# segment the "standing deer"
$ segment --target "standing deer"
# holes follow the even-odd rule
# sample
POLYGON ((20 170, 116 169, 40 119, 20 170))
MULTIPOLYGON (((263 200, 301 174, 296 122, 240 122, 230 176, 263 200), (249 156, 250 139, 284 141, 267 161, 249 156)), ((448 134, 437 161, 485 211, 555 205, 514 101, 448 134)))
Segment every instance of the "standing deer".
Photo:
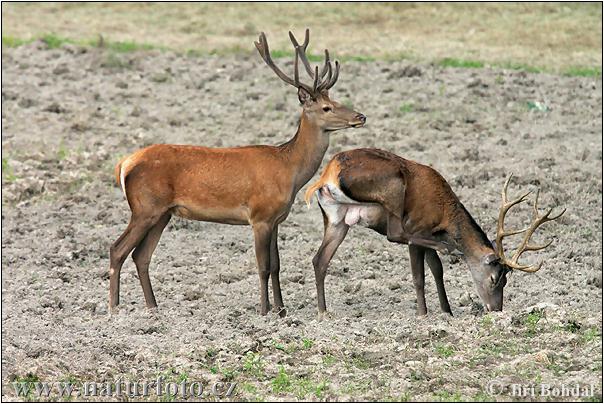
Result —
POLYGON ((336 83, 339 73, 339 62, 333 66, 325 49, 325 63, 320 73, 318 67, 312 68, 305 54, 310 35, 307 28, 304 41, 301 46, 290 31, 289 35, 295 49, 294 75, 293 79, 282 72, 272 61, 265 34, 261 33, 255 45, 266 64, 285 82, 297 88, 302 110, 298 131, 290 141, 278 146, 249 146, 229 148, 211 148, 195 146, 157 144, 140 150, 122 160, 115 168, 116 179, 128 201, 132 214, 126 230, 110 248, 110 275, 109 308, 113 309, 119 302, 119 280, 121 267, 131 250, 148 308, 157 307, 148 271, 151 257, 172 214, 188 219, 238 225, 251 225, 253 229, 256 257, 260 281, 260 313, 265 316, 270 308, 268 297, 268 279, 272 279, 273 295, 275 309, 281 316, 285 315, 279 280, 278 225, 288 216, 296 194, 318 170, 329 144, 330 133, 337 130, 363 126, 366 120, 365 116, 331 100, 327 92, 336 83), (298 69, 300 59, 312 81, 311 86, 300 81, 298 69))
POLYGON ((517 261, 525 251, 536 251, 548 247, 552 242, 539 246, 529 244, 530 237, 541 224, 558 219, 566 210, 551 218, 552 208, 540 217, 537 206, 539 193, 535 197, 532 224, 525 229, 507 232, 504 228, 504 218, 510 208, 524 201, 530 192, 511 202, 506 198, 511 175, 506 180, 502 193, 503 200, 498 221, 496 240, 493 244, 459 200, 443 177, 432 168, 379 149, 357 149, 336 154, 326 167, 318 181, 309 188, 305 194, 307 205, 315 193, 324 218, 324 239, 313 261, 316 280, 319 314, 323 315, 326 310, 324 281, 329 263, 351 226, 359 224, 386 236, 389 241, 409 245, 411 267, 417 298, 417 315, 427 314, 424 292, 424 260, 428 263, 436 282, 441 310, 452 315, 443 280, 443 267, 437 252, 461 252, 469 268, 479 295, 488 311, 501 311, 503 303, 503 289, 506 283, 506 274, 512 270, 535 272, 543 265, 522 265, 517 261), (524 238, 511 259, 505 257, 503 243, 504 237, 524 233, 524 238))

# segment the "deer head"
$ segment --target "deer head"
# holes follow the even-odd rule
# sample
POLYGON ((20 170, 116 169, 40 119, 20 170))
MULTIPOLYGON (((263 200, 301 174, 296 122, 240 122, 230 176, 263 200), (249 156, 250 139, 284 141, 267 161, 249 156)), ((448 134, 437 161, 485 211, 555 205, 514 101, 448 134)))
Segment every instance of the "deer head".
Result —
POLYGON ((507 190, 513 174, 510 174, 505 182, 502 191, 502 204, 499 213, 496 238, 493 245, 495 252, 484 257, 479 270, 473 270, 472 274, 480 297, 489 311, 501 311, 503 302, 503 289, 507 282, 506 276, 510 271, 535 272, 542 267, 543 261, 536 265, 525 265, 518 262, 521 255, 526 252, 542 250, 550 246, 553 240, 541 245, 534 245, 528 243, 536 230, 545 223, 558 219, 565 213, 566 209, 556 216, 551 217, 552 207, 545 214, 540 215, 538 207, 539 189, 537 190, 533 205, 533 218, 531 224, 524 229, 508 231, 504 227, 505 216, 512 207, 525 201, 532 191, 526 193, 512 201, 508 201, 507 190), (522 240, 510 259, 506 257, 503 243, 503 238, 524 233, 522 240))
POLYGON ((325 50, 325 62, 320 72, 318 66, 312 67, 306 55, 306 51, 309 41, 309 30, 305 29, 305 41, 300 45, 293 34, 289 32, 290 39, 295 49, 294 72, 293 80, 275 65, 272 59, 265 34, 261 33, 258 41, 255 45, 264 61, 276 74, 282 80, 298 89, 298 97, 303 110, 304 116, 325 132, 330 132, 341 129, 363 126, 366 120, 366 116, 330 99, 328 92, 335 84, 338 78, 340 66, 339 62, 335 60, 335 68, 331 63, 328 49, 325 50), (300 81, 298 64, 301 59, 303 65, 313 84, 309 85, 300 81))

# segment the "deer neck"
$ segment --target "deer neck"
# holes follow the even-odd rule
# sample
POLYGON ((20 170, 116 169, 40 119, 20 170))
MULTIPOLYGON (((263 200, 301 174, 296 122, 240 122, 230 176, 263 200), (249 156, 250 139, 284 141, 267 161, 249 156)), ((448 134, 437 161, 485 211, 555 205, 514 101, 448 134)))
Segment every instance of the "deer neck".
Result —
POLYGON ((485 233, 461 203, 459 203, 455 213, 451 228, 448 232, 449 238, 449 242, 466 257, 466 260, 473 261, 481 260, 485 256, 494 253, 491 242, 485 233))
POLYGON ((329 145, 329 134, 323 130, 314 122, 309 119, 303 111, 302 113, 297 133, 290 141, 283 145, 285 151, 292 169, 292 175, 295 191, 299 191, 313 176, 319 168, 329 145))

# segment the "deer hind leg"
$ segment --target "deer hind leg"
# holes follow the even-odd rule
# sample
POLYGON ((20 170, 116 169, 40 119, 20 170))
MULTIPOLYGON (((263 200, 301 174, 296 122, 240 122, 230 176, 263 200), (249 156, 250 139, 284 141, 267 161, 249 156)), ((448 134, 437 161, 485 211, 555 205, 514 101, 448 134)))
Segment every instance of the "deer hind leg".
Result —
POLYGON ((330 223, 322 207, 325 229, 322 243, 312 261, 314 267, 317 292, 318 306, 319 314, 322 315, 326 310, 326 306, 324 286, 324 282, 328 266, 339 246, 345 238, 350 227, 343 221, 336 224, 330 223))
POLYGON ((271 235, 270 252, 270 276, 272 283, 273 292, 274 310, 283 318, 286 314, 286 310, 283 302, 280 284, 279 274, 280 270, 280 261, 278 247, 278 226, 275 226, 271 235))
POLYGON ((270 257, 271 243, 273 228, 266 223, 255 223, 253 227, 256 257, 259 274, 260 286, 260 315, 266 315, 270 309, 270 305, 268 295, 268 282, 270 275, 270 257))
POLYGON ((452 312, 448 300, 445 289, 443 275, 443 268, 442 263, 436 251, 431 249, 427 249, 425 253, 425 258, 427 263, 430 268, 436 283, 441 310, 445 313, 452 315, 452 312))
POLYGON ((164 229, 169 222, 171 217, 171 213, 165 213, 159 220, 147 233, 143 239, 134 250, 132 254, 133 261, 135 262, 139 278, 143 291, 147 308, 153 308, 157 307, 156 301, 151 284, 148 271, 152 255, 158 244, 164 229))
POLYGON ((110 278, 109 305, 110 310, 116 307, 119 303, 119 281, 121 269, 125 260, 130 253, 143 239, 149 230, 158 220, 160 216, 140 214, 133 213, 126 229, 123 233, 110 248, 110 267, 109 274, 110 278))
POLYGON ((424 263, 425 249, 421 247, 410 244, 409 248, 411 267, 417 299, 417 315, 422 316, 427 314, 427 309, 425 301, 425 293, 424 289, 425 281, 425 272, 424 263))

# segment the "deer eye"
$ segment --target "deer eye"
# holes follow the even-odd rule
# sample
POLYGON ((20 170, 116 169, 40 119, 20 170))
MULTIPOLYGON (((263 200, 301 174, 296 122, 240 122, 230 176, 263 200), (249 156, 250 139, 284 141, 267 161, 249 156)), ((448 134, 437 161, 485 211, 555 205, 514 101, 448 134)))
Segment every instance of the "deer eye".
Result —
POLYGON ((324 112, 328 112, 332 111, 332 108, 329 106, 324 106, 323 109, 324 112))

